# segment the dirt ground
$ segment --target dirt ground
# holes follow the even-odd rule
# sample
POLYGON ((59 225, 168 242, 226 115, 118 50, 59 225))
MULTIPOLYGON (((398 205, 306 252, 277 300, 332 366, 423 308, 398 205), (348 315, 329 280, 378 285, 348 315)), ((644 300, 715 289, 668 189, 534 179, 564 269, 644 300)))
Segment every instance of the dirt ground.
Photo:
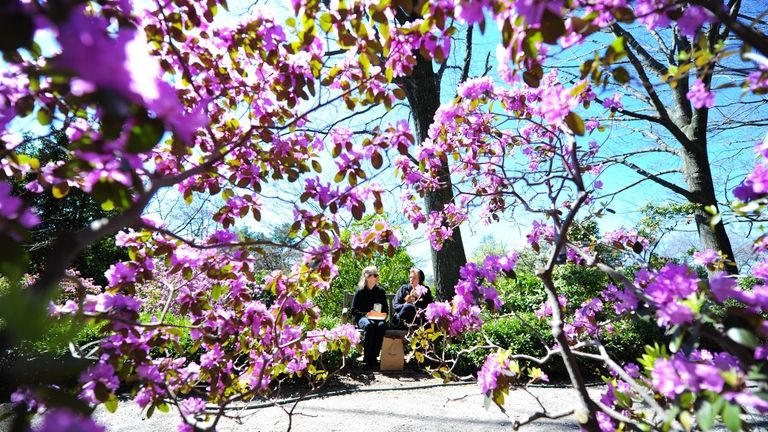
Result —
MULTIPOLYGON (((507 414, 503 413, 494 405, 484 409, 484 398, 474 382, 447 385, 420 372, 389 373, 354 371, 332 382, 322 394, 300 402, 277 406, 256 402, 241 405, 226 414, 240 417, 240 421, 230 418, 222 419, 217 426, 218 431, 407 431, 511 431, 515 420, 523 420, 540 409, 539 402, 552 412, 561 412, 573 406, 576 400, 575 391, 560 387, 532 388, 529 393, 517 391, 511 393, 506 404, 507 414)), ((96 413, 97 420, 111 432, 175 431, 179 420, 174 412, 166 414, 157 412, 147 420, 141 410, 129 400, 121 403, 116 413, 112 414, 101 408, 96 413)), ((528 431, 558 431, 579 430, 572 416, 555 420, 542 419, 522 429, 528 431)), ((593 389, 596 396, 600 389, 593 389)))

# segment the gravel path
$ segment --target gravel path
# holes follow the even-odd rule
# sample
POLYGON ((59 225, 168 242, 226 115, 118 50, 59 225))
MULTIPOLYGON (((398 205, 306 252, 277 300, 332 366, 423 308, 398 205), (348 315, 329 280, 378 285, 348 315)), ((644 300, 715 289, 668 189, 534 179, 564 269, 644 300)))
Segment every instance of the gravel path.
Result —
MULTIPOLYGON (((397 430, 440 431, 510 431, 515 419, 525 419, 539 408, 535 398, 523 391, 515 391, 510 394, 506 407, 508 415, 504 414, 494 405, 487 409, 483 408, 484 399, 475 383, 465 383, 458 385, 442 385, 441 381, 420 374, 408 373, 388 375, 376 372, 343 378, 344 382, 329 389, 332 394, 305 400, 297 404, 291 417, 286 413, 293 405, 258 407, 240 407, 241 424, 231 419, 223 419, 219 424, 218 431, 287 431, 290 423, 291 431, 352 431, 389 432, 397 430)), ((121 402, 116 413, 111 414, 100 408, 96 414, 97 420, 111 432, 131 432, 142 431, 175 432, 178 420, 173 412, 166 414, 157 412, 149 419, 144 418, 142 411, 130 401, 121 402)), ((551 412, 559 412, 573 406, 576 400, 575 391, 566 388, 540 387, 530 389, 551 412)), ((572 416, 556 420, 543 419, 525 427, 524 431, 562 431, 579 430, 572 416)), ((599 389, 592 389, 596 396, 599 389)))

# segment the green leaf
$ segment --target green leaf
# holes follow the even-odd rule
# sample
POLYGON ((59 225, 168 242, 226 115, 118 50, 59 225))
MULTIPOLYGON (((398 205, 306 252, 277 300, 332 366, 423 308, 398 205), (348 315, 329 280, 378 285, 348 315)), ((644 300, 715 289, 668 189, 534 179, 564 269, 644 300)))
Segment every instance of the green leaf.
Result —
POLYGON ((70 189, 67 183, 58 183, 60 184, 53 185, 51 192, 52 192, 52 196, 57 199, 59 199, 63 198, 68 195, 70 189))
POLYGON ((721 222, 722 218, 720 214, 718 213, 711 217, 708 223, 711 229, 712 228, 713 228, 721 222))
POLYGON ((165 403, 160 403, 162 404, 157 405, 157 409, 161 412, 166 413, 170 412, 170 407, 165 403))
POLYGON ((625 49, 624 38, 620 36, 621 37, 618 37, 611 43, 610 48, 615 54, 620 54, 625 53, 625 49))
POLYGON ((565 34, 566 30, 563 19, 559 16, 546 9, 542 17, 541 28, 541 32, 544 42, 548 44, 556 44, 559 37, 563 36, 565 34))
POLYGON ((365 52, 363 52, 359 57, 360 66, 363 73, 366 78, 369 74, 369 70, 371 65, 370 60, 365 52))
POLYGON ((164 124, 158 119, 150 119, 146 121, 133 126, 131 129, 127 145, 127 151, 134 153, 139 153, 147 151, 153 148, 160 140, 164 132, 164 124))
POLYGON ((327 33, 331 30, 332 26, 332 16, 327 12, 324 13, 320 15, 320 26, 323 31, 327 33))
POLYGON ((693 417, 690 412, 686 411, 682 411, 684 412, 681 412, 678 418, 685 431, 690 431, 692 428, 694 421, 693 417))
POLYGON ((111 413, 115 413, 118 407, 118 400, 113 394, 108 400, 103 403, 106 409, 111 413))
POLYGON ((737 327, 734 327, 727 330, 726 333, 727 336, 734 341, 742 345, 746 346, 750 348, 756 348, 760 343, 759 339, 750 331, 746 329, 737 327))
POLYGON ((216 301, 220 298, 224 291, 224 290, 223 286, 219 284, 215 284, 212 289, 211 295, 213 300, 216 301))
POLYGON ((742 430, 741 410, 740 407, 727 402, 722 411, 722 415, 723 421, 725 425, 729 431, 736 432, 742 430))
POLYGON ((709 401, 705 401, 701 406, 697 412, 697 418, 699 427, 704 431, 709 431, 713 427, 716 415, 714 407, 709 401))
POLYGON ((50 125, 52 120, 50 112, 45 108, 41 108, 40 110, 39 108, 37 115, 37 119, 39 124, 45 126, 50 125))
POLYGON ((630 75, 629 74, 625 68, 620 66, 620 67, 615 68, 612 72, 613 77, 618 83, 623 84, 627 83, 630 79, 630 75))
POLYGON ((572 132, 577 135, 582 136, 585 134, 585 125, 583 119, 577 114, 573 112, 569 112, 569 113, 566 117, 566 123, 572 132))

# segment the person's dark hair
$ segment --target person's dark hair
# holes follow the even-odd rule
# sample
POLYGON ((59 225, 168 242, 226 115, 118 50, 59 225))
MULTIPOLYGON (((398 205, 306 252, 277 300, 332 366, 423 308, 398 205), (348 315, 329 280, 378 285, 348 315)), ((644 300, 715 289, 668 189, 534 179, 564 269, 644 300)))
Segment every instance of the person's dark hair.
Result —
POLYGON ((425 280, 425 276, 424 272, 421 269, 414 267, 409 270, 409 274, 416 272, 418 274, 419 282, 420 285, 423 285, 425 280))

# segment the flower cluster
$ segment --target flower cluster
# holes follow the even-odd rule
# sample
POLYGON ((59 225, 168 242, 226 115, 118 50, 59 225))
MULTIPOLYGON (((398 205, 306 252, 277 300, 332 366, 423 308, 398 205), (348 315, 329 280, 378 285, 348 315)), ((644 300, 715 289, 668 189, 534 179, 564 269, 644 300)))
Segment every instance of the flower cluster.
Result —
POLYGON ((650 241, 646 238, 638 233, 637 229, 629 229, 621 228, 617 230, 605 232, 602 237, 602 239, 605 243, 613 246, 621 250, 633 250, 639 253, 641 251, 648 248, 650 241))

